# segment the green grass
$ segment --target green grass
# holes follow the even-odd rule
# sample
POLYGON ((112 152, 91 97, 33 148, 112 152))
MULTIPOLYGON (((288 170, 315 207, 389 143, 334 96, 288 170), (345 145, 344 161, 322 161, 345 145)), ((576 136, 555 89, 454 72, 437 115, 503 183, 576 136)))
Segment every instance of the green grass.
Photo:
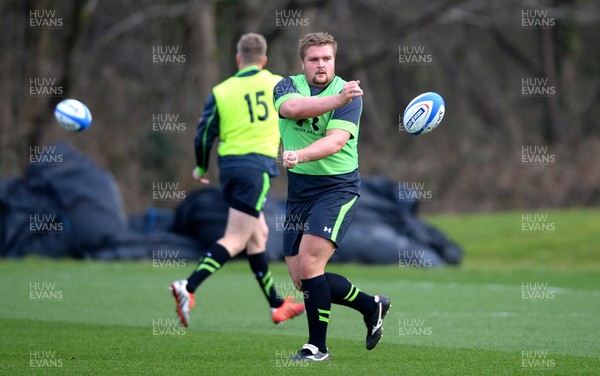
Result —
POLYGON ((560 211, 553 210, 539 211, 522 210, 524 211, 454 216, 449 215, 429 217, 426 220, 443 229, 464 248, 469 257, 465 258, 464 268, 516 268, 523 267, 537 269, 557 268, 559 269, 570 268, 600 271, 600 210, 571 209, 560 211), (523 227, 528 228, 523 222, 523 215, 533 215, 546 216, 544 221, 539 221, 542 228, 545 222, 549 227, 553 227, 555 231, 535 231, 535 223, 532 231, 523 232, 523 227))
MULTIPOLYGON (((568 375, 600 373, 600 235, 600 212, 589 210, 548 211, 550 220, 555 222, 555 232, 521 234, 521 212, 462 216, 440 216, 428 218, 465 247, 465 261, 461 267, 429 270, 383 266, 331 265, 329 270, 344 274, 365 292, 388 294, 394 304, 386 320, 383 340, 374 351, 364 350, 365 330, 358 313, 343 307, 333 306, 328 338, 332 360, 326 364, 291 364, 285 359, 305 342, 307 334, 305 316, 276 327, 271 323, 266 303, 245 262, 232 262, 205 283, 197 293, 197 306, 192 312, 192 327, 185 331, 173 325, 174 303, 166 288, 173 279, 186 277, 193 265, 159 269, 150 262, 127 262, 55 261, 29 258, 24 261, 0 261, 0 373, 8 375, 33 374, 115 375, 273 375, 278 374, 319 375, 447 375, 568 375), (33 300, 31 285, 44 283, 55 299, 33 300), (523 284, 544 286, 543 294, 534 299, 523 300, 523 284), (523 352, 533 357, 524 359, 523 352)), ((277 284, 284 293, 292 293, 284 264, 273 264, 272 268, 277 284)))

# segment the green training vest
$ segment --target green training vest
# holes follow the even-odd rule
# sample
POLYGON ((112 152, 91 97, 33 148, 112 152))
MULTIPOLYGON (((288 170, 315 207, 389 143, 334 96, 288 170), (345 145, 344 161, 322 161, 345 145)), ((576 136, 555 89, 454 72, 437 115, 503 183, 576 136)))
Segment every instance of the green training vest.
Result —
MULTIPOLYGON (((298 164, 295 168, 290 170, 295 173, 311 175, 337 175, 352 172, 358 168, 357 142, 359 130, 359 125, 345 120, 332 119, 335 110, 311 119, 279 119, 279 130, 286 151, 293 151, 301 149, 324 137, 328 129, 340 129, 348 131, 352 136, 339 152, 317 161, 298 164)), ((292 98, 311 96, 310 87, 302 73, 301 75, 291 76, 295 86, 299 93, 292 93, 281 96, 275 103, 275 107, 278 111, 282 103, 292 98)), ((336 76, 328 86, 317 97, 336 95, 340 93, 346 81, 336 76)))

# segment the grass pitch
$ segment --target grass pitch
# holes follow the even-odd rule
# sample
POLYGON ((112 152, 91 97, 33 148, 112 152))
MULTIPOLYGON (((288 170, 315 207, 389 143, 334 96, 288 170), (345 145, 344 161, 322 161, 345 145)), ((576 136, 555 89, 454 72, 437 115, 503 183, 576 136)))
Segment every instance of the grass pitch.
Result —
MULTIPOLYGON (((307 327, 304 315, 277 327, 271 321, 266 302, 245 261, 230 262, 197 290, 197 305, 192 312, 191 327, 186 330, 178 327, 173 300, 167 288, 172 280, 186 277, 196 263, 192 260, 181 263, 61 261, 33 259, 0 262, 0 372, 7 375, 35 374, 114 375, 252 375, 296 374, 309 375, 546 375, 600 374, 600 261, 600 211, 587 210, 546 211, 546 217, 522 217, 522 213, 428 217, 465 248, 464 264, 457 268, 409 269, 397 265, 383 266, 331 265, 329 270, 342 274, 367 293, 386 293, 392 300, 392 307, 385 321, 383 341, 372 351, 365 351, 365 329, 359 314, 345 307, 333 305, 328 337, 331 361, 323 364, 293 363, 287 360, 307 339, 307 327), (523 223, 534 218, 554 225, 523 232, 523 223)), ((276 285, 283 294, 301 296, 293 290, 284 264, 271 264, 276 285)))

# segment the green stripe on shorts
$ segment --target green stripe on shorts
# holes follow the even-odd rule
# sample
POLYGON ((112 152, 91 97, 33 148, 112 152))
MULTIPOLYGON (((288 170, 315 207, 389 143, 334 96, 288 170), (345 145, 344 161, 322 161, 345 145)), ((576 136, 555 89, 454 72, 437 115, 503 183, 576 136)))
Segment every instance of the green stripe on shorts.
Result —
POLYGON ((352 200, 342 206, 339 213, 334 226, 331 238, 331 240, 335 242, 337 237, 338 232, 340 228, 345 216, 348 211, 354 204, 358 196, 355 196, 352 200))
POLYGON ((260 212, 262 209, 266 195, 267 194, 270 187, 270 182, 269 175, 265 172, 263 172, 263 187, 255 206, 255 210, 260 212))

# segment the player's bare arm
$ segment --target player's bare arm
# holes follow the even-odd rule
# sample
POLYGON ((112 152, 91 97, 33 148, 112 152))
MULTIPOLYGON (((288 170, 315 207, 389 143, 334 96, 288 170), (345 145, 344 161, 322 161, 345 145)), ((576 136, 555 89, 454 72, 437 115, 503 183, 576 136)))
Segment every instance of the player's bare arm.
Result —
POLYGON ((314 142, 305 148, 295 151, 284 151, 283 156, 283 166, 289 169, 293 168, 299 163, 304 163, 318 160, 339 152, 349 139, 350 137, 350 133, 346 131, 338 129, 332 129, 327 131, 326 136, 314 142))
POLYGON ((289 119, 303 119, 317 117, 341 107, 351 102, 353 98, 362 96, 363 92, 359 85, 360 81, 348 81, 340 93, 336 95, 323 97, 312 97, 292 98, 286 101, 280 106, 279 111, 280 115, 289 119))

